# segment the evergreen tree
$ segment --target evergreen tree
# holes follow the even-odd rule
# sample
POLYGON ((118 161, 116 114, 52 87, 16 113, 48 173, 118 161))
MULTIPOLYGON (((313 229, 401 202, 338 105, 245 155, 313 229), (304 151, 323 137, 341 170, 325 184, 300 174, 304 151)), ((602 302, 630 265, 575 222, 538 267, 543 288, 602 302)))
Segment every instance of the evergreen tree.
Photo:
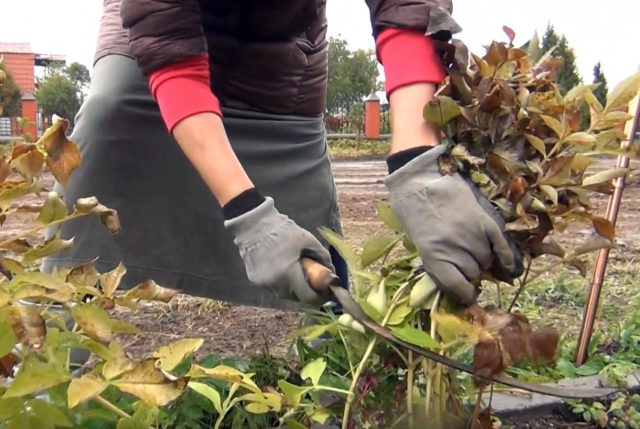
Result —
POLYGON ((600 85, 594 90, 594 94, 603 106, 606 104, 606 100, 608 92, 607 80, 601 67, 601 63, 599 62, 594 66, 593 73, 594 76, 593 81, 594 84, 599 83, 600 85))

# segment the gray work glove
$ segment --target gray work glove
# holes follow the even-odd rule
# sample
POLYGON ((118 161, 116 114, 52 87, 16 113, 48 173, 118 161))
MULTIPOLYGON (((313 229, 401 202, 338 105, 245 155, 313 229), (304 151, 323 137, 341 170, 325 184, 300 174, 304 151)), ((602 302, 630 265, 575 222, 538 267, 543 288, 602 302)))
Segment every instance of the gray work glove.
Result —
POLYGON ((249 280, 256 285, 268 288, 278 297, 298 300, 307 304, 318 305, 327 301, 326 297, 315 292, 307 282, 300 263, 301 257, 309 257, 335 271, 329 253, 311 233, 298 226, 294 221, 277 211, 272 198, 268 197, 259 206, 239 216, 224 222, 225 227, 231 231, 245 266, 249 280))
POLYGON ((438 158, 447 151, 446 146, 440 145, 415 158, 385 178, 384 182, 390 194, 390 204, 404 228, 407 235, 417 248, 425 269, 445 295, 459 304, 469 306, 476 301, 476 289, 472 284, 484 271, 496 271, 514 278, 522 274, 523 269, 520 253, 504 231, 505 222, 498 212, 473 184, 458 173, 443 175, 439 169, 438 158))

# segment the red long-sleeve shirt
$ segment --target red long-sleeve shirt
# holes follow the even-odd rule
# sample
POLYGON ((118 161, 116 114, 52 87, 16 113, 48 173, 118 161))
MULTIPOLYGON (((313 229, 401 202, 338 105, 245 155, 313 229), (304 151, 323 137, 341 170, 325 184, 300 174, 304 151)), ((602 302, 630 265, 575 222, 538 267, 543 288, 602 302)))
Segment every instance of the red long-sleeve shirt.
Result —
MULTIPOLYGON (((219 100, 211 90, 208 54, 202 55, 168 65, 151 73, 149 77, 150 89, 158 104, 165 123, 170 133, 181 120, 198 113, 209 112, 222 116, 219 100)), ((388 96, 395 90, 403 86, 416 83, 440 83, 445 75, 443 66, 436 53, 431 39, 418 31, 408 29, 388 28, 380 32, 376 40, 376 54, 385 71, 385 89, 388 96)))

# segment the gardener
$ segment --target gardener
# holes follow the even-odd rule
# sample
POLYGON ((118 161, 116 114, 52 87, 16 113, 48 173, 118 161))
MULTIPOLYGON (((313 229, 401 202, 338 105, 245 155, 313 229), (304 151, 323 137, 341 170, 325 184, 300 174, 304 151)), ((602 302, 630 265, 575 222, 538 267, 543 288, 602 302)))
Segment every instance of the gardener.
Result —
MULTIPOLYGON (((76 236, 73 248, 45 262, 45 267, 72 265, 99 257, 98 268, 103 272, 122 260, 126 266, 128 285, 150 279, 191 294, 238 303, 287 308, 282 298, 318 304, 322 299, 307 285, 298 260, 306 255, 346 276, 336 255, 331 255, 317 230, 324 226, 340 232, 339 214, 322 121, 327 80, 327 54, 325 0, 251 0, 105 0, 93 77, 89 94, 77 117, 72 139, 80 145, 84 163, 71 177, 65 197, 70 201, 90 194, 119 212, 124 233, 111 240, 96 220, 77 220, 63 226, 63 237, 76 236)), ((452 19, 450 0, 368 0, 377 55, 384 67, 391 112, 392 139, 388 164, 390 174, 385 181, 393 208, 420 253, 426 269, 444 292, 462 304, 469 305, 475 298, 474 280, 489 269, 509 278, 520 274, 521 264, 503 230, 503 223, 487 200, 480 200, 460 175, 441 176, 436 159, 444 152, 435 128, 422 119, 422 109, 444 77, 444 69, 434 49, 434 39, 447 40, 458 27, 452 19)))

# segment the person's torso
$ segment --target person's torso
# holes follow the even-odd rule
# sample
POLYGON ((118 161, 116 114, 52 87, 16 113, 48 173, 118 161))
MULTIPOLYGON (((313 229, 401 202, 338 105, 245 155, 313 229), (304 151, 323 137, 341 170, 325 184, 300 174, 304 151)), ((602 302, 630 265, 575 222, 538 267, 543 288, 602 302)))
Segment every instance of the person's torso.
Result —
MULTIPOLYGON (((326 0, 200 0, 203 31, 207 41, 211 66, 212 89, 225 107, 279 114, 310 116, 323 114, 327 75, 326 0)), ((96 60, 105 55, 114 54, 129 55, 127 31, 123 29, 120 14, 120 0, 105 0, 96 56, 96 60)))

